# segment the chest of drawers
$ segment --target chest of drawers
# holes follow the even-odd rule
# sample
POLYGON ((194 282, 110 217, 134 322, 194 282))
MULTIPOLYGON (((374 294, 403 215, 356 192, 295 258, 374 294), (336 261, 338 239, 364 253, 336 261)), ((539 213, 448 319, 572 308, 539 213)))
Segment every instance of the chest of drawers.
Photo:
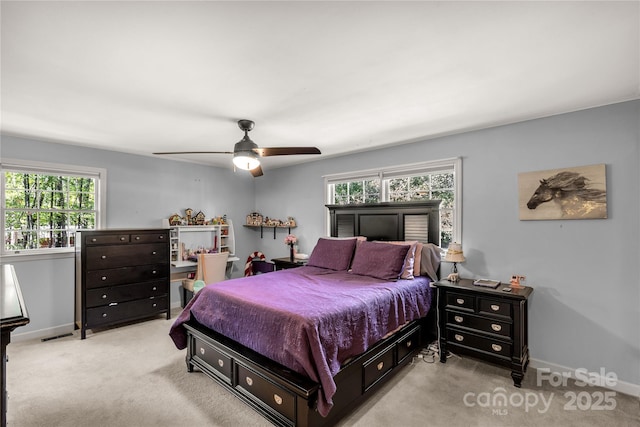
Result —
POLYGON ((164 313, 170 319, 170 291, 169 229, 139 229, 135 230, 97 230, 76 232, 76 269, 75 326, 81 330, 81 338, 86 339, 86 329, 111 326, 120 323, 150 317, 164 313))
POLYGON ((473 280, 463 279, 456 283, 445 280, 435 283, 438 290, 438 308, 440 359, 442 363, 446 362, 447 351, 468 355, 510 368, 515 387, 520 387, 529 361, 528 334, 528 298, 534 290, 530 287, 512 288, 511 292, 502 291, 509 286, 502 284, 495 289, 473 285, 473 280))

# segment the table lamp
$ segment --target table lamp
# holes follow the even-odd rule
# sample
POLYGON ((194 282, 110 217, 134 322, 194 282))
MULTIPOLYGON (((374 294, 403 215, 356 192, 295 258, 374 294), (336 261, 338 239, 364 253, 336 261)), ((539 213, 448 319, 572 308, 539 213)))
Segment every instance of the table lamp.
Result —
POLYGON ((461 244, 453 242, 454 243, 450 243, 449 247, 445 256, 444 261, 453 263, 452 272, 447 278, 448 280, 456 283, 459 279, 457 268, 457 262, 464 262, 465 258, 463 253, 461 244))

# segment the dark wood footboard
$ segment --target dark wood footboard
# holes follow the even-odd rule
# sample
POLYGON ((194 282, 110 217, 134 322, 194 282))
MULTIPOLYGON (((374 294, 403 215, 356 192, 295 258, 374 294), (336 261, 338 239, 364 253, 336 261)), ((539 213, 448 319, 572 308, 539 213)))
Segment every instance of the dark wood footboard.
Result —
POLYGON ((334 377, 338 389, 333 398, 334 406, 326 419, 316 411, 316 404, 320 388, 319 384, 231 340, 192 321, 185 325, 188 335, 186 363, 189 371, 197 368, 215 380, 275 425, 309 427, 332 425, 351 411, 397 372, 403 366, 427 343, 432 315, 411 323, 345 365, 334 377))

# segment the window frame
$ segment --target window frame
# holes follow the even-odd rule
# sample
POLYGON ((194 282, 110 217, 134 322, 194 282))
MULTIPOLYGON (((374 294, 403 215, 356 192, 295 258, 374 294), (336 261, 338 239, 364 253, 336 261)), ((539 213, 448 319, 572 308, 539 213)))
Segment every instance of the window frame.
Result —
MULTIPOLYGON (((324 199, 326 204, 332 204, 334 196, 332 184, 348 181, 371 179, 376 178, 380 180, 380 203, 389 202, 388 182, 385 180, 402 177, 421 175, 440 172, 453 169, 454 189, 453 229, 452 242, 462 243, 462 157, 437 160, 385 167, 333 174, 323 176, 324 180, 324 199)), ((325 234, 330 235, 330 214, 325 210, 325 234)))
MULTIPOLYGON (((107 169, 101 168, 23 160, 2 158, 0 162, 0 195, 1 199, 0 214, 0 225, 3 231, 3 240, 5 232, 6 194, 5 172, 29 172, 47 175, 61 175, 82 176, 96 179, 96 183, 94 188, 96 217, 95 224, 96 229, 105 228, 106 222, 107 169)), ((73 255, 76 247, 50 248, 43 248, 24 250, 6 250, 4 241, 0 250, 3 259, 11 259, 11 261, 44 259, 59 258, 65 258, 73 255)))

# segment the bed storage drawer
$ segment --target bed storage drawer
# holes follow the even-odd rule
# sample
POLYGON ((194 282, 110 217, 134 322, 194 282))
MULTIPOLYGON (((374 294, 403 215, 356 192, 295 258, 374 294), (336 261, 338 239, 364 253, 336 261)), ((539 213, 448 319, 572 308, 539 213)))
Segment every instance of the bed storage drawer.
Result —
POLYGON ((240 390, 243 394, 250 394, 251 400, 261 406, 266 405, 292 422, 294 422, 296 410, 295 405, 295 396, 266 378, 247 367, 237 363, 237 383, 236 388, 240 390))
POLYGON ((213 373, 229 384, 231 384, 232 378, 232 359, 228 356, 209 344, 197 337, 193 337, 194 345, 193 358, 196 359, 205 364, 211 371, 213 373))
POLYGON ((413 330, 407 335, 403 337, 398 341, 397 346, 398 363, 401 363, 405 358, 410 356, 415 349, 419 347, 420 333, 420 328, 418 327, 413 330))
POLYGON ((363 376, 364 382, 363 381, 364 391, 366 391, 387 374, 394 366, 394 346, 390 347, 387 347, 363 365, 363 376))

